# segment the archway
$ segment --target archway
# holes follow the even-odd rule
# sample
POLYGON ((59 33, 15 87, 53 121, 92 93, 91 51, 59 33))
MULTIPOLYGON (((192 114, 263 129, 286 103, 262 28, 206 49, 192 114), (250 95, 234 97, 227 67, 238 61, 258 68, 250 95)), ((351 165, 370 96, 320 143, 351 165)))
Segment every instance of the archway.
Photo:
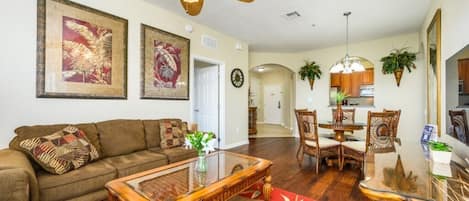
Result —
POLYGON ((296 92, 295 91, 295 78, 296 74, 289 68, 285 66, 277 64, 265 64, 256 66, 250 68, 249 73, 249 94, 248 98, 250 109, 250 137, 293 137, 292 131, 295 125, 294 113, 296 92), (256 126, 255 130, 251 129, 256 126))

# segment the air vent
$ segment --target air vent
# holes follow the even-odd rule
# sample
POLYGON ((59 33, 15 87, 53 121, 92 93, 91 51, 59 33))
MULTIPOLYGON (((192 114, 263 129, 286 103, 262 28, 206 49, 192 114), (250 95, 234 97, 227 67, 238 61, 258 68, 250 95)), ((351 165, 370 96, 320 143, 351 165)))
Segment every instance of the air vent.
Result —
POLYGON ((287 20, 293 20, 300 17, 301 15, 296 11, 292 11, 294 12, 290 12, 283 15, 281 16, 287 20))
POLYGON ((201 42, 203 47, 205 47, 215 49, 217 48, 217 39, 211 36, 206 35, 202 35, 201 42))

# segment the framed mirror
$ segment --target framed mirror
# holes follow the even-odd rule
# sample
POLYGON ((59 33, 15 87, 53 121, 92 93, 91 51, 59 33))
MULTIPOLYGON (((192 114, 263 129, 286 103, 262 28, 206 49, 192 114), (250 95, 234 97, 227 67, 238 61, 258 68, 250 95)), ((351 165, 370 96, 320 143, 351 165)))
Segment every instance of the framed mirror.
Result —
POLYGON ((441 116, 440 112, 441 104, 441 79, 440 75, 441 69, 441 11, 442 10, 438 9, 433 17, 432 21, 427 29, 427 123, 434 124, 438 126, 438 135, 441 135, 441 116))
POLYGON ((469 132, 467 116, 465 115, 469 113, 469 45, 468 45, 446 60, 446 94, 445 98, 446 102, 445 114, 446 122, 446 134, 450 135, 465 144, 469 146, 469 132))

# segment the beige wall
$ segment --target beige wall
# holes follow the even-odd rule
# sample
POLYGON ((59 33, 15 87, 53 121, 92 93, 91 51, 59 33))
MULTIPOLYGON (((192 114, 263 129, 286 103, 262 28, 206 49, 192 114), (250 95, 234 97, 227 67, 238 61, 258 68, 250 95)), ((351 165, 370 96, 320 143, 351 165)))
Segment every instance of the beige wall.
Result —
MULTIPOLYGON (((8 3, 0 8, 2 15, 0 23, 4 28, 0 33, 3 48, 0 52, 0 114, 0 148, 6 147, 14 134, 13 129, 22 125, 57 123, 74 123, 99 121, 118 118, 135 118, 135 119, 172 117, 190 121, 190 101, 140 100, 140 24, 144 23, 191 39, 191 57, 196 55, 224 62, 226 67, 224 77, 226 81, 224 87, 226 95, 224 103, 226 110, 224 117, 225 122, 225 144, 234 145, 247 142, 247 106, 248 84, 239 89, 232 86, 229 77, 232 69, 236 67, 241 68, 247 75, 248 67, 248 45, 245 43, 207 27, 193 22, 148 3, 143 0, 99 0, 76 0, 76 2, 128 19, 128 100, 94 100, 72 99, 39 99, 35 97, 36 83, 36 1, 26 0, 17 0, 8 3), (215 37, 218 41, 219 49, 210 49, 202 47, 200 43, 200 38, 203 33, 215 37), (190 33, 185 32, 183 27, 187 24, 192 24, 194 32, 190 33), (241 51, 235 50, 236 42, 241 42, 244 49, 241 51)), ((189 77, 193 79, 193 71, 189 77)))
MULTIPOLYGON (((381 68, 380 58, 387 55, 392 48, 410 47, 411 51, 419 51, 419 33, 410 33, 391 37, 351 44, 350 48, 351 54, 363 57, 375 64, 375 106, 368 108, 357 108, 356 120, 365 122, 367 118, 367 111, 380 111, 384 108, 391 109, 402 109, 402 115, 399 128, 401 133, 405 133, 402 137, 408 140, 418 142, 425 120, 424 110, 425 96, 425 67, 422 53, 418 54, 416 64, 418 68, 411 73, 405 72, 401 81, 401 86, 397 88, 393 75, 382 75, 381 68)), ((266 53, 250 52, 249 65, 251 67, 267 63, 276 63, 284 65, 297 72, 304 63, 304 59, 310 59, 316 61, 321 67, 323 74, 320 80, 316 80, 313 92, 310 90, 308 82, 300 80, 296 74, 296 108, 308 108, 318 111, 318 121, 330 120, 332 115, 331 110, 328 106, 329 102, 329 88, 330 76, 328 72, 331 65, 345 55, 345 46, 338 46, 322 49, 288 54, 274 53, 266 53)), ((321 132, 331 132, 327 130, 320 130, 321 132)), ((357 134, 363 136, 363 132, 357 134)))
MULTIPOLYGON (((469 12, 467 12, 467 8, 469 8, 469 1, 465 0, 436 0, 432 2, 431 9, 428 11, 426 19, 420 31, 420 36, 424 44, 426 44, 426 30, 432 19, 434 14, 438 8, 441 8, 442 13, 441 18, 441 59, 442 59, 441 66, 441 82, 442 80, 441 93, 442 98, 441 105, 442 110, 446 108, 446 60, 463 48, 469 44, 469 26, 467 26, 469 17, 469 12)), ((442 134, 443 140, 453 145, 458 153, 463 157, 469 157, 469 147, 451 137, 442 134)), ((445 117, 442 117, 441 127, 446 128, 447 121, 445 117)), ((441 114, 445 115, 446 111, 441 111, 441 114)), ((443 132, 445 129, 442 129, 443 132)))

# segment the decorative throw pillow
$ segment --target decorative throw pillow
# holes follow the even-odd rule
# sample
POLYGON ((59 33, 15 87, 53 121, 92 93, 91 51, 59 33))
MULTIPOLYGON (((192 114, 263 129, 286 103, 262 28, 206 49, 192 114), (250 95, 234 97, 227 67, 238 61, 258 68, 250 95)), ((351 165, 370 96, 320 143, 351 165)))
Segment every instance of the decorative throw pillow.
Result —
POLYGON ((26 151, 44 170, 54 174, 63 174, 67 172, 78 168, 85 165, 89 162, 98 159, 99 155, 95 147, 91 144, 82 130, 72 126, 69 126, 50 135, 34 138, 27 139, 20 142, 20 147, 26 151))
POLYGON ((185 141, 184 137, 186 137, 181 129, 178 121, 170 120, 162 120, 160 123, 160 129, 161 141, 160 145, 163 149, 175 147, 183 145, 185 141))

